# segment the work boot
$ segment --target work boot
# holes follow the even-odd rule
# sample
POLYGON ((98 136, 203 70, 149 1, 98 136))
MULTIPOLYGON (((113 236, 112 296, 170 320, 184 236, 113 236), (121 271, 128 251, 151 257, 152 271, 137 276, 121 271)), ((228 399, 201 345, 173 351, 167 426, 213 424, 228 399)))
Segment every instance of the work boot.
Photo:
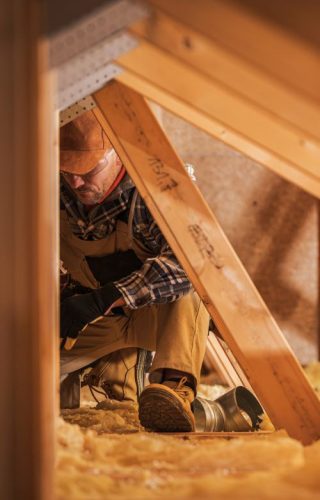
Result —
POLYGON ((97 361, 91 371, 85 375, 83 385, 88 385, 97 402, 99 402, 95 394, 101 394, 108 398, 120 401, 130 401, 137 402, 138 397, 144 388, 144 381, 148 351, 143 349, 131 348, 126 348, 114 352, 107 355, 97 361))
POLYGON ((141 394, 139 401, 139 416, 141 424, 146 428, 156 432, 191 432, 195 430, 195 421, 191 406, 195 396, 193 389, 186 384, 188 377, 183 377, 179 380, 168 380, 160 384, 154 383, 146 387, 141 394))
POLYGON ((60 385, 60 409, 75 409, 80 407, 80 371, 76 371, 69 374, 63 379, 60 385))

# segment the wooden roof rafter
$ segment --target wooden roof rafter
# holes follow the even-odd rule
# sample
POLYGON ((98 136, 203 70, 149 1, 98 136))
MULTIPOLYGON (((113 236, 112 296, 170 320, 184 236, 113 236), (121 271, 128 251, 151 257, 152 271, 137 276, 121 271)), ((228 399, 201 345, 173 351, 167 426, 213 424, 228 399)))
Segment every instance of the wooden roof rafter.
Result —
MULTIPOLYGON (((176 2, 159 2, 155 0, 149 2, 164 10, 156 10, 150 17, 134 25, 131 32, 142 40, 136 49, 121 56, 117 61, 125 71, 118 76, 120 80, 175 113, 280 175, 315 196, 320 198, 320 103, 318 99, 316 82, 320 79, 320 70, 316 63, 320 61, 317 52, 311 47, 263 21, 258 21, 228 2, 200 0, 197 4, 184 0, 176 2), (300 61, 305 74, 296 84, 297 77, 291 85, 283 79, 283 54, 286 50, 287 58, 300 61), (229 23, 240 22, 239 31, 246 26, 248 34, 239 50, 239 39, 230 30, 229 23), (253 55, 243 56, 255 36, 261 32, 265 38, 257 43, 253 55), (226 40, 223 39, 222 16, 226 16, 226 40), (257 63, 258 56, 265 56, 264 67, 257 63), (278 47, 279 57, 272 57, 274 47, 278 47), (208 18, 213 23, 210 33, 208 18), (271 68, 273 62, 277 70, 271 68)), ((296 66, 288 63, 286 68, 294 78, 296 66)))

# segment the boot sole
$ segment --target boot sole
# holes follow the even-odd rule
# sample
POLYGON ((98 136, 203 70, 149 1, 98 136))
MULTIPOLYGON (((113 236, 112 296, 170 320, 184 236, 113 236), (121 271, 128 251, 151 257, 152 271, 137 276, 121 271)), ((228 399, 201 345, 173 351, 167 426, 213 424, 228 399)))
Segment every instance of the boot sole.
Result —
POLYGON ((191 432, 195 430, 194 418, 192 412, 188 413, 179 399, 168 391, 160 388, 152 389, 154 388, 146 388, 140 396, 139 405, 139 416, 142 426, 156 432, 191 432))

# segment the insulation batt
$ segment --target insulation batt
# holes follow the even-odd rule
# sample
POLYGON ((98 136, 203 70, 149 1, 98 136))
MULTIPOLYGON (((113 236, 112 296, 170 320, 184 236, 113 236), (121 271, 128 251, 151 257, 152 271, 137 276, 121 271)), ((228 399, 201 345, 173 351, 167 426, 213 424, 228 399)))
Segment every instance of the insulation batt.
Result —
MULTIPOLYGON (((121 403, 109 400, 101 403, 98 409, 91 408, 88 402, 78 410, 65 410, 58 422, 58 448, 56 474, 56 496, 57 500, 104 499, 170 499, 199 498, 230 499, 282 499, 298 500, 318 499, 320 488, 320 441, 304 448, 299 442, 286 436, 285 431, 275 432, 267 436, 258 434, 236 439, 199 439, 174 437, 144 432, 138 421, 137 408, 133 403, 121 403)), ((315 387, 320 387, 320 364, 314 364, 307 374, 315 387)), ((218 397, 224 389, 202 387, 202 394, 206 397, 213 395, 218 397)))

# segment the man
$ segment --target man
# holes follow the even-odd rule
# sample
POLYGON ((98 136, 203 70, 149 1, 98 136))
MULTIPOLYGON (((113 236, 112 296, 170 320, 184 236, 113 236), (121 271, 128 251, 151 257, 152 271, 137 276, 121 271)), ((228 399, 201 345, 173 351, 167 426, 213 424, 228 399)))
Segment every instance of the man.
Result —
POLYGON ((94 366, 88 377, 103 389, 108 396, 120 399, 136 399, 136 388, 133 374, 138 362, 137 348, 155 352, 149 375, 150 384, 142 392, 139 398, 139 414, 142 425, 156 431, 194 431, 194 419, 191 405, 195 395, 205 348, 209 320, 208 315, 198 296, 193 291, 189 281, 123 166, 120 160, 92 111, 88 111, 60 129, 61 201, 61 258, 72 279, 75 294, 63 296, 61 304, 61 373, 64 385, 85 367, 94 366))

